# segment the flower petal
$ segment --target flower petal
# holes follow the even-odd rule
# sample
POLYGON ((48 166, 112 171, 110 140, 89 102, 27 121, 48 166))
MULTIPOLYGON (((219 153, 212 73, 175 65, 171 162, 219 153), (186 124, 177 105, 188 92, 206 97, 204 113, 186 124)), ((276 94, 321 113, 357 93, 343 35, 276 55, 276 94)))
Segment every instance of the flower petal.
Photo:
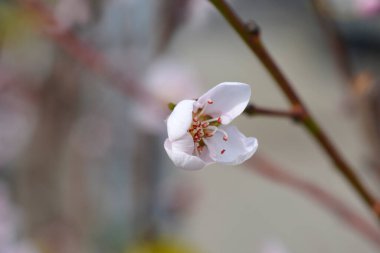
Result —
MULTIPOLYGON (((177 167, 179 167, 183 168, 187 170, 197 170, 201 169, 207 165, 208 163, 204 162, 201 158, 198 157, 180 150, 181 145, 184 149, 188 149, 187 145, 183 146, 180 143, 172 142, 168 139, 166 139, 164 145, 166 151, 168 155, 173 162, 177 167)), ((185 140, 180 140, 185 142, 187 141, 185 140)))
MULTIPOLYGON (((188 133, 182 137, 174 142, 170 142, 172 143, 172 150, 182 152, 184 152, 188 154, 193 154, 195 145, 192 136, 188 133)), ((201 152, 199 152, 200 154, 199 158, 207 165, 208 165, 215 162, 210 158, 210 154, 209 151, 206 145, 201 152)))
POLYGON ((257 149, 258 145, 257 139, 252 137, 246 137, 234 126, 222 126, 221 129, 225 131, 228 135, 228 140, 226 141, 223 140, 223 133, 219 132, 219 131, 215 133, 213 137, 206 139, 206 143, 208 147, 210 152, 210 156, 214 161, 225 164, 234 165, 240 164, 247 160, 254 154, 257 149))
POLYGON ((193 100, 183 100, 176 105, 173 111, 170 115, 167 121, 167 125, 168 135, 170 141, 174 141, 184 136, 187 132, 189 128, 192 121, 192 117, 193 107, 195 101, 193 100))
POLYGON ((172 146, 172 150, 183 152, 189 154, 193 154, 194 148, 195 147, 194 142, 192 136, 188 133, 187 132, 184 136, 179 139, 172 142, 171 141, 172 146))
POLYGON ((247 105, 249 101, 251 94, 251 90, 249 85, 243 83, 233 82, 225 82, 219 84, 207 92, 203 95, 197 100, 196 105, 201 106, 206 105, 205 113, 213 117, 217 117, 221 116, 222 124, 229 124, 232 120, 243 112, 247 105), (211 104, 207 104, 208 99, 214 102, 211 104))

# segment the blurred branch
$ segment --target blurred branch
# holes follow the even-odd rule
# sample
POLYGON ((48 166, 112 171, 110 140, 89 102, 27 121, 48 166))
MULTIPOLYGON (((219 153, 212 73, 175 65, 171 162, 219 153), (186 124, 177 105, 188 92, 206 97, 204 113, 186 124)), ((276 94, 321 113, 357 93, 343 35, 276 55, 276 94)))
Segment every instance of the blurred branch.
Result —
POLYGON ((255 23, 251 22, 246 26, 229 5, 223 0, 209 0, 235 30, 246 44, 258 58, 265 67, 294 108, 301 108, 304 115, 302 122, 304 126, 309 133, 317 142, 333 162, 336 168, 344 177, 372 211, 378 218, 380 221, 380 203, 375 199, 350 166, 337 150, 312 115, 308 112, 307 108, 293 88, 293 86, 287 79, 265 48, 260 37, 260 31, 258 27, 255 23))
POLYGON ((334 214, 352 228, 364 237, 373 243, 378 247, 380 247, 380 234, 379 230, 354 211, 345 203, 338 198, 317 185, 296 176, 282 168, 274 164, 271 161, 259 154, 256 154, 254 158, 249 160, 245 163, 250 171, 255 172, 271 181, 282 184, 304 195, 310 199, 316 202, 329 211, 334 214))
POLYGON ((341 35, 338 30, 338 28, 331 16, 329 4, 324 0, 312 0, 311 3, 317 17, 319 23, 324 32, 328 38, 330 44, 338 64, 346 80, 351 80, 354 75, 352 67, 349 63, 348 54, 347 49, 344 43, 341 35))
MULTIPOLYGON (((354 71, 351 62, 356 63, 355 57, 351 60, 349 49, 351 43, 345 41, 331 11, 328 1, 324 0, 313 0, 311 2, 317 15, 320 24, 328 38, 333 52, 341 71, 344 76, 349 87, 348 99, 349 103, 347 107, 351 110, 359 114, 362 125, 362 130, 371 149, 370 157, 368 158, 372 172, 375 172, 377 177, 380 175, 380 158, 378 155, 380 152, 380 123, 379 114, 380 105, 379 101, 380 93, 378 77, 376 77, 376 73, 372 73, 360 64, 358 70, 354 71)), ((364 48, 366 54, 371 54, 374 49, 364 48)))
POLYGON ((159 27, 155 30, 159 31, 157 44, 155 50, 156 54, 164 52, 167 48, 175 33, 179 26, 181 26, 187 18, 188 11, 191 1, 192 0, 160 0, 161 4, 159 9, 159 13, 157 23, 159 27))
POLYGON ((19 4, 28 10, 38 18, 42 25, 43 32, 69 55, 95 73, 101 76, 108 78, 114 86, 123 91, 124 93, 142 100, 143 101, 148 101, 153 99, 146 91, 136 84, 136 81, 117 70, 109 63, 105 56, 100 53, 100 52, 90 45, 79 39, 74 33, 60 29, 59 23, 51 13, 47 6, 40 0, 18 0, 19 4))

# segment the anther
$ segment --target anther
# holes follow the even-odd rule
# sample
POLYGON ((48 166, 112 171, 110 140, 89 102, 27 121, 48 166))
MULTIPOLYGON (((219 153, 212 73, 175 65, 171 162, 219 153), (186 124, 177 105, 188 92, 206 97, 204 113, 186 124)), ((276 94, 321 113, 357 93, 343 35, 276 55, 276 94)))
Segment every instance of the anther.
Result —
POLYGON ((224 149, 222 149, 220 153, 223 155, 224 154, 226 150, 224 149))
POLYGON ((214 103, 213 100, 210 99, 206 102, 209 104, 213 104, 214 103))
POLYGON ((224 135, 223 138, 224 141, 227 141, 228 140, 228 136, 226 135, 224 135))
POLYGON ((222 122, 222 121, 221 117, 218 117, 217 121, 220 125, 222 122))
POLYGON ((202 125, 203 128, 205 128, 209 126, 209 122, 204 122, 202 125))

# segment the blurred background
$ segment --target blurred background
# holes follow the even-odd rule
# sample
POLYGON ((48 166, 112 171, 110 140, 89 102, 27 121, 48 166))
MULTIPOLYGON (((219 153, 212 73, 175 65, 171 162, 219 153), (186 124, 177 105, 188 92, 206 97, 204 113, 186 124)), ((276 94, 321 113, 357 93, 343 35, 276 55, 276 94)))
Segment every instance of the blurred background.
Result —
MULTIPOLYGON (((264 117, 241 117, 234 121, 246 136, 255 136, 259 141, 259 152, 243 165, 234 167, 212 165, 200 171, 184 171, 174 167, 163 149, 163 142, 166 137, 165 119, 169 114, 168 103, 196 97, 222 81, 237 81, 252 84, 252 102, 261 106, 286 109, 287 103, 269 75, 216 10, 205 0, 0 0, 0 253, 194 253, 236 252, 279 253, 321 252, 370 253, 380 251, 380 230, 377 221, 338 173, 321 150, 299 126, 290 120, 264 117)), ((233 7, 244 20, 254 19, 259 25, 265 45, 338 148, 375 195, 380 197, 380 0, 230 0, 233 7)))

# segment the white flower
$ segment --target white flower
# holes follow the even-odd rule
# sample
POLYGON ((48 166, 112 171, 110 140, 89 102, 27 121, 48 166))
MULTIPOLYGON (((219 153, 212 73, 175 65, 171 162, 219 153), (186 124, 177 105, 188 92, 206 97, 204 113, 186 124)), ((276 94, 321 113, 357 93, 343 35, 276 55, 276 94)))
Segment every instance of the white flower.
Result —
POLYGON ((231 82, 224 82, 211 89, 203 95, 197 100, 184 100, 178 103, 169 117, 167 121, 167 125, 168 137, 164 144, 167 153, 176 166, 191 170, 201 169, 205 166, 216 162, 231 165, 236 165, 242 163, 253 155, 257 149, 258 143, 256 139, 251 137, 245 137, 235 126, 227 126, 232 120, 243 112, 249 102, 251 91, 249 85, 241 83, 231 82))

